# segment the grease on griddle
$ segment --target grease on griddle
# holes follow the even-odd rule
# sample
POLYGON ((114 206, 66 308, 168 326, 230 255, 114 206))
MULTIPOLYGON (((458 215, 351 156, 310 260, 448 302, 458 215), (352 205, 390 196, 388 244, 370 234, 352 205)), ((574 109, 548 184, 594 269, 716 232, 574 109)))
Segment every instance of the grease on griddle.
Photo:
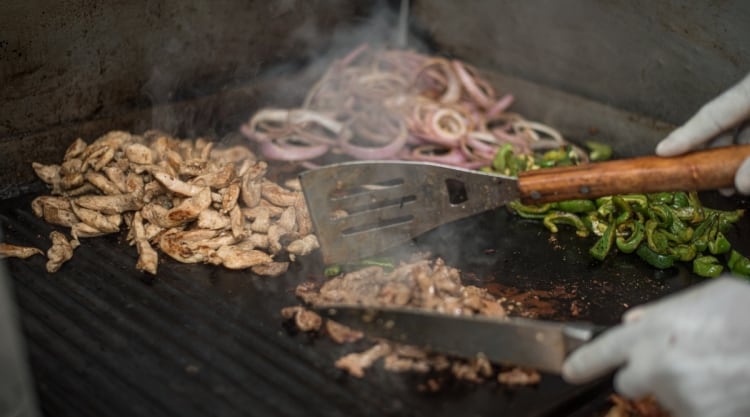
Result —
POLYGON ((528 318, 541 319, 559 319, 566 316, 577 317, 583 314, 587 307, 586 303, 578 298, 575 288, 569 289, 562 285, 557 285, 548 290, 536 289, 523 290, 516 287, 509 286, 494 282, 486 284, 488 292, 499 299, 510 315, 528 318))

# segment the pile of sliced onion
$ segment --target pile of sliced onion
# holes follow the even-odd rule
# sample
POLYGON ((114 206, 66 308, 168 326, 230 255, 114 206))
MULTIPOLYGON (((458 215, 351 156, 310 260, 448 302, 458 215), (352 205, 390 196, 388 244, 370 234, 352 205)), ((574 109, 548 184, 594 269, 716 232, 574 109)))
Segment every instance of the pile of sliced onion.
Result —
MULTIPOLYGON (((472 67, 458 60, 426 55, 411 51, 372 49, 363 44, 331 65, 323 76, 309 91, 301 107, 293 109, 261 109, 240 129, 246 137, 259 143, 260 150, 267 159, 302 162, 307 166, 315 166, 315 160, 331 153, 346 155, 354 159, 369 160, 400 159, 427 161, 468 168, 476 168, 490 164, 498 148, 510 143, 517 154, 530 154, 569 145, 558 131, 541 123, 526 120, 519 114, 507 112, 515 99, 511 94, 497 95, 496 90, 472 67)), ((579 158, 586 160, 586 153, 574 147, 579 158)))

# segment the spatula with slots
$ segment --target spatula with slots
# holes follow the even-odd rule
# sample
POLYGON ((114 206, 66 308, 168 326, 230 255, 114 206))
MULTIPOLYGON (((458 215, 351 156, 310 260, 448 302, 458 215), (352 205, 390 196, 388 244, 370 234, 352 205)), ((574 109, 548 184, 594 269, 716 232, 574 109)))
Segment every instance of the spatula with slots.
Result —
POLYGON ((542 169, 524 172, 516 178, 422 162, 376 161, 339 163, 304 172, 300 176, 301 184, 325 262, 329 264, 353 261, 377 254, 422 234, 443 224, 503 206, 509 202, 520 199, 525 205, 574 199, 590 199, 608 195, 670 191, 697 191, 732 187, 735 173, 744 159, 750 156, 750 145, 738 145, 694 152, 674 157, 649 156, 564 167, 542 169))

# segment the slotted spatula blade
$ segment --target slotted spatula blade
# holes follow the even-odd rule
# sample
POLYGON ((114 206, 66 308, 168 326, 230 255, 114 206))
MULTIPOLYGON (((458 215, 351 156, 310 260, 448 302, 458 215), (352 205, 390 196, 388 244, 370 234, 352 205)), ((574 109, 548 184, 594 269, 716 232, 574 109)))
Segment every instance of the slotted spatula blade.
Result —
POLYGON ((325 263, 340 263, 373 255, 411 239, 440 225, 502 206, 519 198, 517 180, 513 178, 420 162, 386 161, 340 163, 301 173, 300 178, 307 204, 321 247, 325 263))

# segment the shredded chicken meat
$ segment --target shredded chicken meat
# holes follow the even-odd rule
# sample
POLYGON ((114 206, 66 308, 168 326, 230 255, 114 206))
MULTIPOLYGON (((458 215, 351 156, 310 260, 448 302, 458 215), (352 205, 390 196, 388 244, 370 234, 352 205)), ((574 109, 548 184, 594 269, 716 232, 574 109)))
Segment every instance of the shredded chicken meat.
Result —
POLYGON ((44 252, 38 248, 26 246, 22 246, 5 243, 0 243, 0 259, 7 258, 11 257, 24 259, 38 254, 43 254, 44 252))
POLYGON ((647 396, 637 400, 627 399, 617 394, 612 394, 610 399, 613 404, 604 417, 669 417, 672 415, 661 407, 652 396, 647 396))
MULTIPOLYGON (((35 162, 31 165, 39 178, 49 186, 51 195, 40 196, 32 202, 32 211, 49 223, 69 228, 74 244, 65 246, 66 237, 57 231, 49 255, 48 271, 57 271, 72 255, 72 250, 80 239, 120 232, 124 226, 127 230, 127 241, 138 251, 137 269, 153 274, 157 273, 160 252, 180 262, 213 264, 232 269, 251 269, 255 274, 273 276, 285 273, 290 262, 315 250, 318 246, 299 185, 294 181, 281 185, 266 178, 268 166, 245 147, 239 146, 223 149, 214 148, 214 143, 205 139, 181 140, 155 130, 139 135, 113 130, 89 144, 79 138, 67 148, 62 163, 46 165, 35 162)), ((31 256, 38 251, 7 248, 4 256, 31 256)))
MULTIPOLYGON (((295 293, 307 305, 321 305, 337 303, 373 306, 398 306, 427 309, 451 315, 481 315, 501 318, 506 317, 506 311, 500 300, 482 288, 462 284, 460 271, 445 264, 442 259, 431 260, 422 258, 399 265, 390 272, 379 266, 371 266, 337 276, 319 286, 309 282, 298 285, 295 293)), ((335 365, 356 377, 364 377, 365 370, 381 359, 385 370, 397 372, 446 372, 458 379, 475 382, 481 382, 495 379, 501 383, 511 385, 531 385, 539 382, 540 376, 537 371, 491 363, 482 355, 469 360, 442 355, 415 347, 378 340, 374 346, 364 351, 351 353, 339 359, 335 365)), ((338 343, 350 343, 362 339, 362 333, 327 319, 323 327, 330 338, 338 343)), ((320 330, 321 326, 318 322, 313 328, 307 324, 299 325, 300 318, 306 309, 301 305, 287 308, 281 314, 286 318, 294 321, 301 331, 320 330)), ((434 379, 427 385, 428 389, 439 389, 440 382, 434 379)))

